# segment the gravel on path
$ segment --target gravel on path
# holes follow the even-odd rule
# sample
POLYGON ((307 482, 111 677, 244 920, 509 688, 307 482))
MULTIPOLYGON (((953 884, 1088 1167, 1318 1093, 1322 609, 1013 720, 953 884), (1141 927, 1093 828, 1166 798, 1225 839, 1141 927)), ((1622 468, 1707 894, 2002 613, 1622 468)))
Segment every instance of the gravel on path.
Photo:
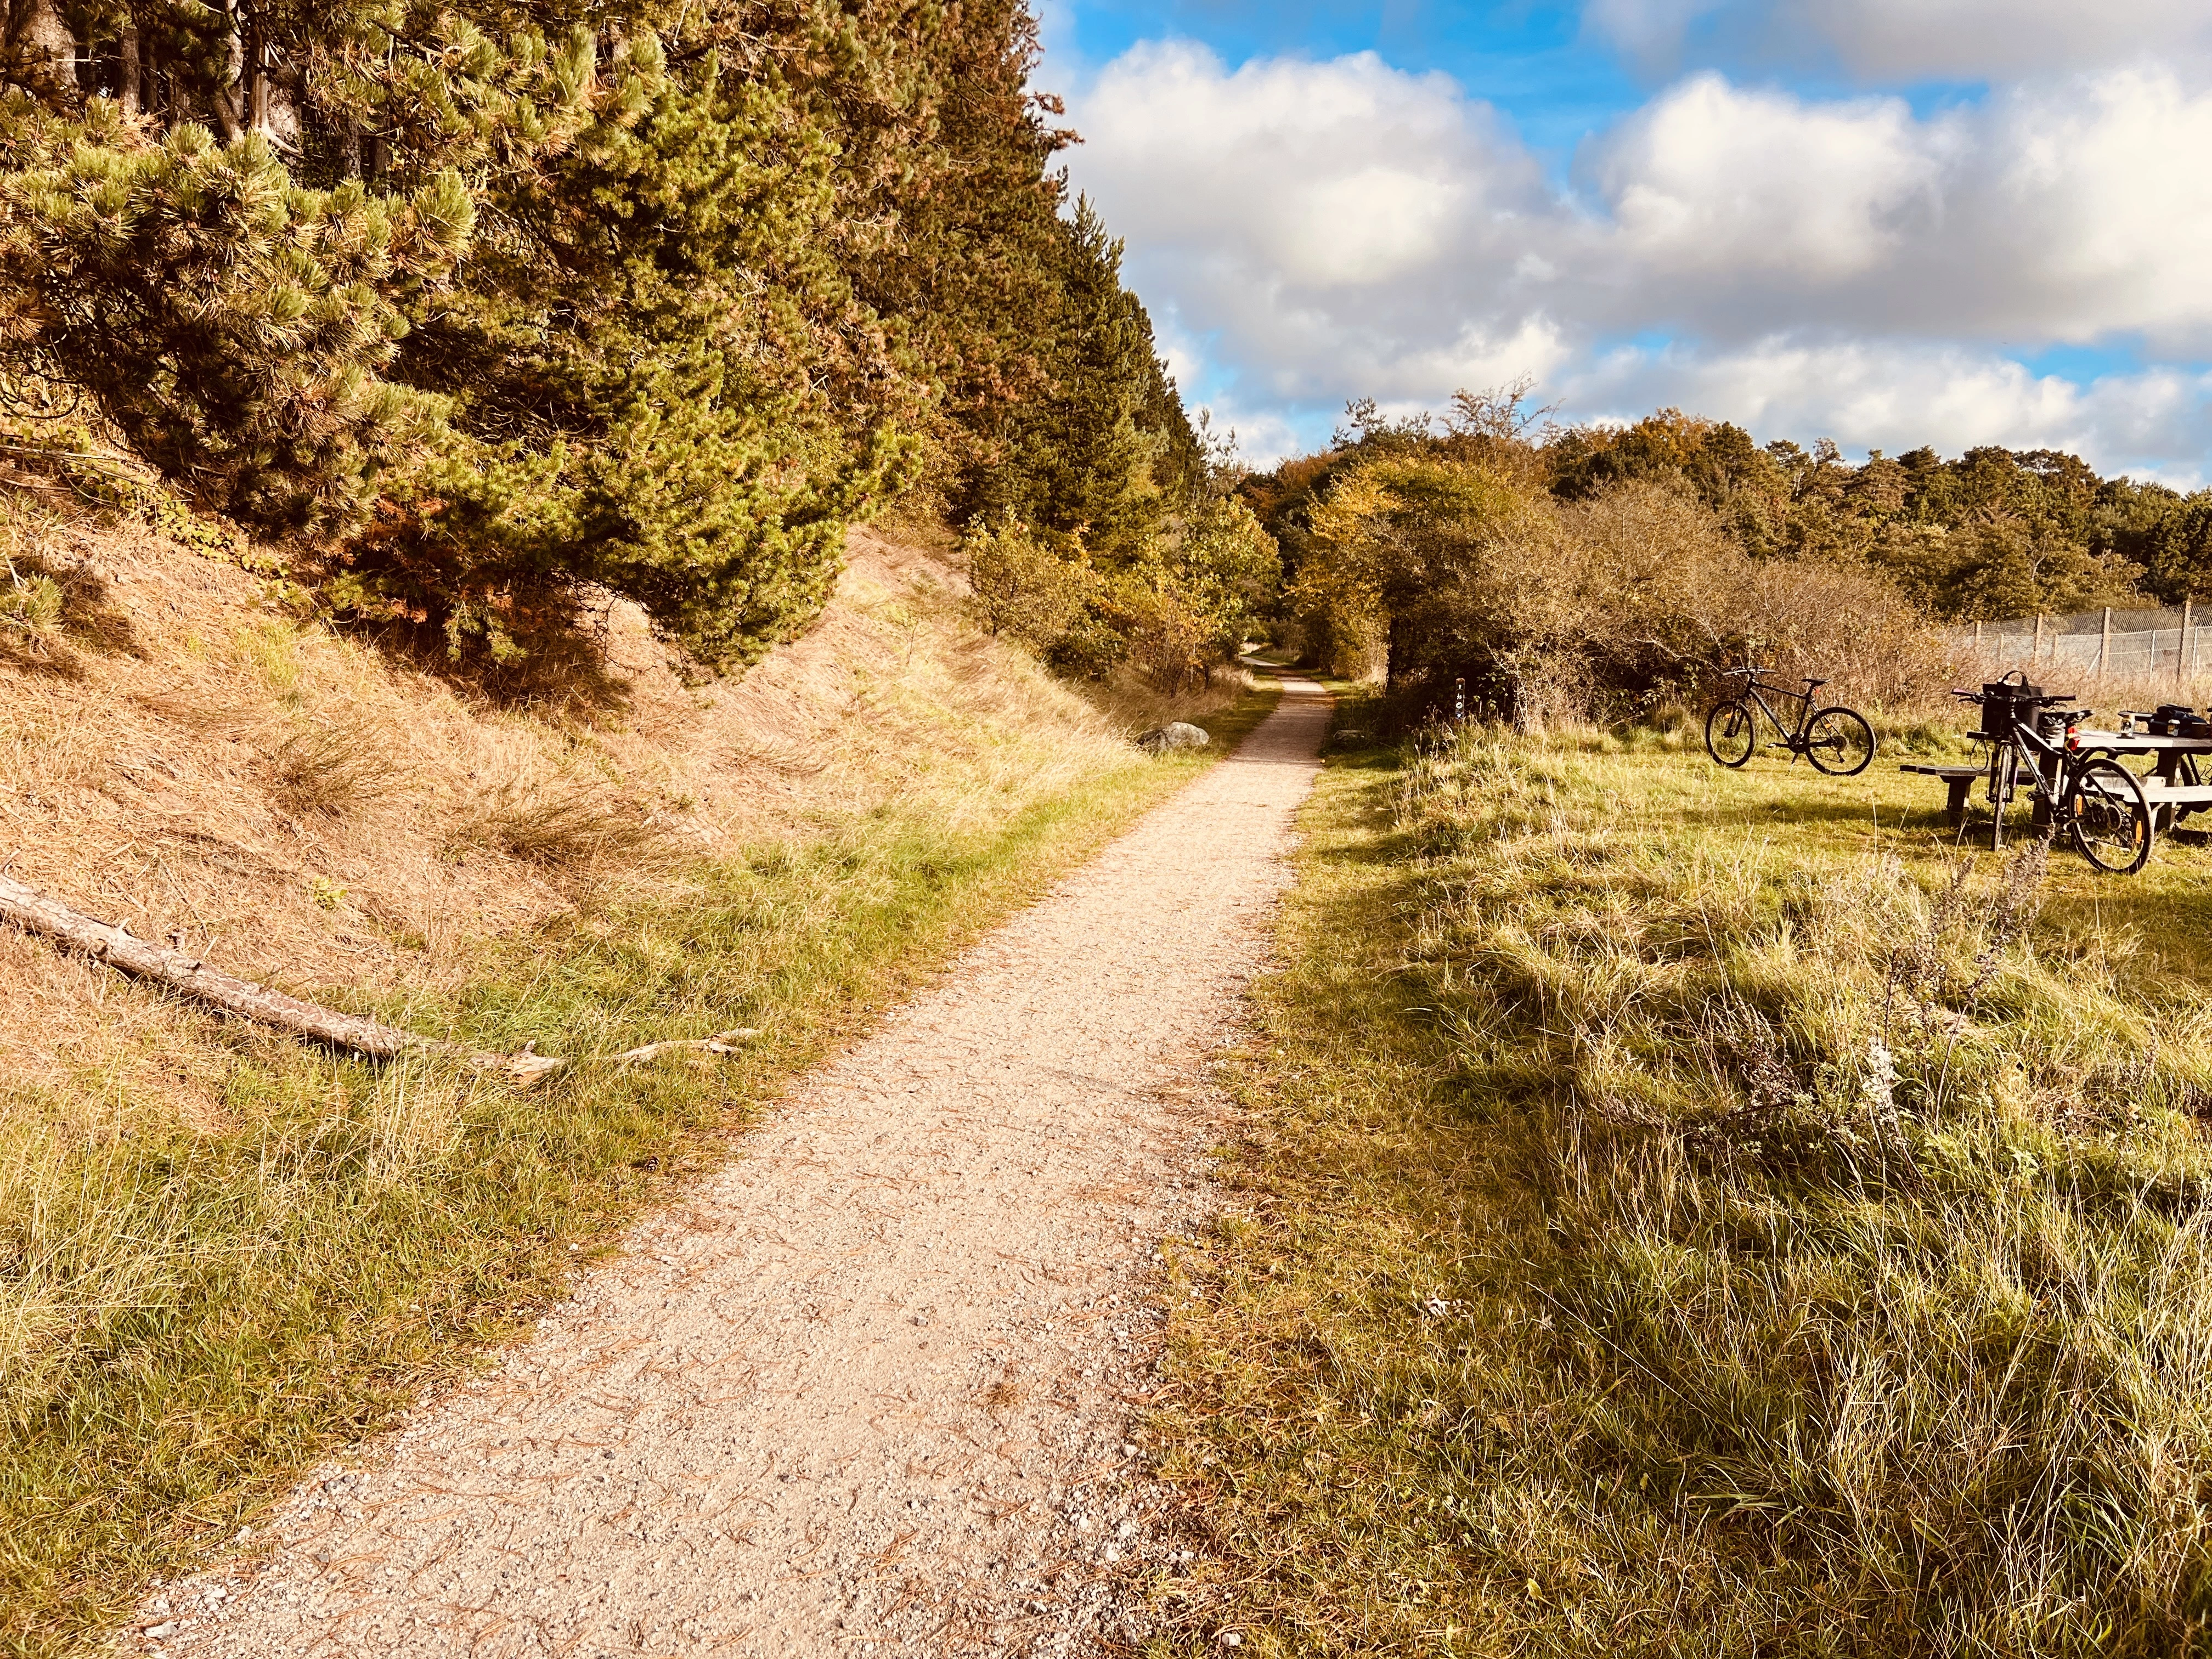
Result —
POLYGON ((1265 954, 1264 915, 1285 883, 1294 812, 1310 787, 1328 708, 1320 686, 1291 679, 1279 708, 1237 750, 975 949, 858 1045, 799 1084, 723 1172, 647 1224, 486 1377, 426 1407, 355 1469, 326 1468, 295 1492, 238 1561, 166 1589, 141 1612, 128 1645, 175 1655, 1077 1654, 1127 1627, 1115 1564, 1145 1546, 1145 1450, 1132 1440, 1131 1413, 1157 1386, 1158 1243, 1205 1204, 1206 1057, 1238 1032, 1238 992, 1265 954))

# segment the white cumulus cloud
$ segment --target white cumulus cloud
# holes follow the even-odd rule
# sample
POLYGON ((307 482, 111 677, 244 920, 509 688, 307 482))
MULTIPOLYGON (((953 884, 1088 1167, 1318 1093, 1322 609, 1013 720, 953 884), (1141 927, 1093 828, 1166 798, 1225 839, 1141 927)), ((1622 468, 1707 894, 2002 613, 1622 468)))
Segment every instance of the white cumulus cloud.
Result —
POLYGON ((1073 156, 1075 183, 1095 196, 1128 249, 1137 289, 1185 332, 1210 340, 1209 356, 1240 365, 1240 379, 1287 399, 1331 396, 1352 379, 1379 397, 1424 390, 1438 374, 1481 370, 1509 343, 1547 351, 1542 325, 1493 289, 1526 250, 1525 228, 1557 217, 1558 206, 1538 165, 1491 112, 1442 75, 1408 76, 1368 53, 1324 64, 1262 59, 1231 71, 1200 46, 1170 43, 1139 46, 1109 65, 1072 106, 1086 143, 1073 156))
POLYGON ((1710 72, 1693 77, 1623 124, 1604 144, 1597 173, 1625 252, 1658 270, 1705 273, 1775 272, 1820 282, 1855 276, 1886 260, 1908 236, 1926 234, 1939 204, 1945 153, 1953 147, 1955 123, 1919 124, 1899 99, 1870 99, 1810 106, 1783 93, 1740 90, 1710 72))
POLYGON ((2154 358, 2185 366, 2212 353, 2212 90, 2173 65, 2135 64, 1999 88, 1981 100, 1922 117, 1898 97, 1810 98, 1700 71, 1667 87, 1585 146, 1566 178, 1548 172, 1495 111, 1440 74, 1409 75, 1367 53, 1325 62, 1259 58, 1231 70, 1201 46, 1140 45, 1108 65, 1070 100, 1085 143, 1071 158, 1073 175, 1127 242, 1130 280, 1188 351, 1187 390, 1312 430, 1318 410, 1363 395, 1397 406, 1439 405, 1454 389, 1532 374, 1579 414, 1608 386, 1778 430, 1889 447, 2072 432, 2099 462, 2177 468, 2203 435, 2201 387, 2185 366, 2080 387, 2009 362, 2052 345, 2138 341, 2154 358), (1671 341, 1622 355, 1620 340, 1671 341))

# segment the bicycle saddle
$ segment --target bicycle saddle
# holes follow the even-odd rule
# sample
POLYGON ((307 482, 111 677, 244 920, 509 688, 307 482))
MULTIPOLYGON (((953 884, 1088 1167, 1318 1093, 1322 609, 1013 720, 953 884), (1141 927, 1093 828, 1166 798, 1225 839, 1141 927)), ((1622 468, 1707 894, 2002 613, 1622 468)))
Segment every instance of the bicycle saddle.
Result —
POLYGON ((1828 683, 1827 680, 1807 677, 1804 682, 1808 690, 1816 690, 1828 683))

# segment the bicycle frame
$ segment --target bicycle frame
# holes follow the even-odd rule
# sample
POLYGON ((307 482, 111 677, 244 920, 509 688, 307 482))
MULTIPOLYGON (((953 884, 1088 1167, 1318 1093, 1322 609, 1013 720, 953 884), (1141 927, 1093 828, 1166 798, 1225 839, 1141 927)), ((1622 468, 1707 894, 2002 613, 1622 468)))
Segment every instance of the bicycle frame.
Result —
POLYGON ((1839 776, 1855 776, 1870 763, 1877 747, 1873 731, 1861 714, 1841 704, 1820 706, 1817 694, 1828 682, 1808 677, 1801 691, 1759 678, 1766 670, 1750 666, 1726 671, 1723 679, 1741 683, 1728 689, 1705 714, 1705 744, 1716 763, 1732 769, 1745 765, 1762 747, 1786 749, 1793 760, 1803 756, 1820 773, 1839 776), (1759 723, 1761 714, 1780 740, 1761 743, 1759 723), (1785 719, 1777 709, 1777 703, 1795 703, 1794 719, 1785 719))
POLYGON ((1989 797, 1996 819, 1992 837, 2002 838, 2003 816, 2014 794, 2022 763, 2032 779, 2031 792, 2040 796, 2045 805, 2038 807, 2038 824, 2047 807, 2054 828, 2063 818, 2069 775, 2087 757, 2043 736, 2035 727, 2034 714, 2027 719, 2013 718, 2010 731, 1993 743, 1990 772, 1989 797))
POLYGON ((1763 685, 1753 676, 1745 676, 1744 697, 1758 705, 1780 735, 1784 746, 1791 750, 1792 763, 1802 751, 1804 731, 1814 699, 1812 690, 1796 693, 1778 685, 1763 685), (1766 701, 1765 694, 1771 690, 1777 697, 1796 701, 1799 705, 1796 726, 1786 724, 1766 701))

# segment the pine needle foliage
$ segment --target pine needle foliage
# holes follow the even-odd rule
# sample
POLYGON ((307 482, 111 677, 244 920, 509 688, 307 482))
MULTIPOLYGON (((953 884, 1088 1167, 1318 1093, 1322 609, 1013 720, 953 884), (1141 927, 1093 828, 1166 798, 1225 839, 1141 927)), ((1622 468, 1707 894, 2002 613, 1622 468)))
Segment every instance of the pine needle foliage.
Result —
POLYGON ((354 181, 322 191, 295 185, 266 138, 256 133, 225 147, 193 123, 156 138, 100 100, 79 121, 59 117, 19 94, 0 100, 0 325, 77 379, 142 453, 217 506, 283 528, 342 519, 356 510, 390 455, 425 441, 443 423, 443 403, 386 377, 405 322, 394 297, 403 286, 443 283, 466 243, 475 209, 458 174, 448 169, 407 196, 373 193, 354 181))
POLYGON ((1120 248, 1089 204, 1063 201, 1057 102, 1030 91, 1037 27, 1020 0, 949 9, 928 0, 624 0, 584 13, 556 0, 349 0, 315 9, 277 0, 76 0, 59 14, 75 51, 0 60, 0 378, 59 377, 82 387, 115 430, 198 500, 264 532, 311 533, 337 551, 325 599, 365 619, 441 631, 453 654, 504 662, 575 617, 587 585, 633 599, 703 667, 739 668, 814 616, 836 575, 846 525, 909 489, 963 525, 991 515, 1037 524, 1121 567, 1146 559, 1191 500, 1204 468, 1141 307, 1121 283, 1120 248))

